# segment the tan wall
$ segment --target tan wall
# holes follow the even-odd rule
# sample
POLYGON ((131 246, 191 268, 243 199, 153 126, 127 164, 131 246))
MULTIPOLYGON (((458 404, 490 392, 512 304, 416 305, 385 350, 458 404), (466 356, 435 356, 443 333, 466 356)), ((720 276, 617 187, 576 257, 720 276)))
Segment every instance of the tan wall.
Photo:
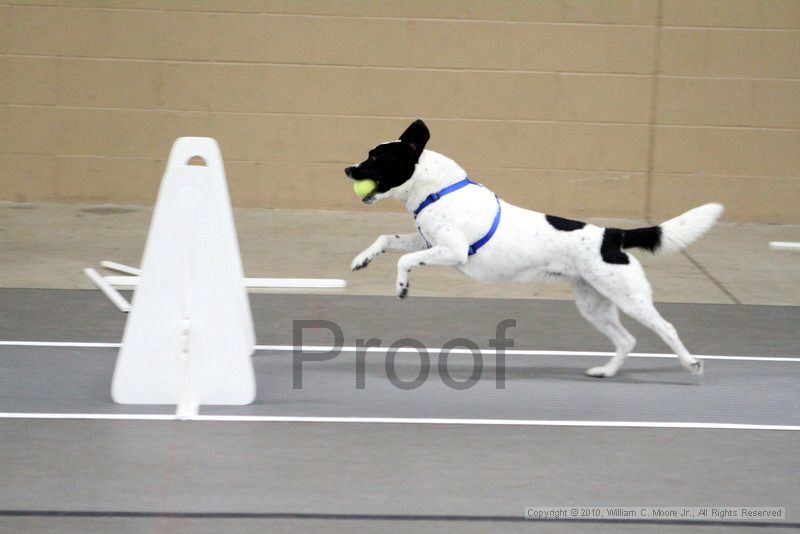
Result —
POLYGON ((234 204, 244 206, 361 209, 342 173, 344 165, 360 159, 371 144, 396 137, 411 119, 422 116, 432 128, 431 148, 452 156, 474 176, 517 204, 559 214, 662 218, 711 199, 728 204, 727 220, 800 222, 800 0, 316 0, 63 0, 0 1, 0 199, 152 204, 171 142, 180 135, 213 136, 221 142, 234 204))

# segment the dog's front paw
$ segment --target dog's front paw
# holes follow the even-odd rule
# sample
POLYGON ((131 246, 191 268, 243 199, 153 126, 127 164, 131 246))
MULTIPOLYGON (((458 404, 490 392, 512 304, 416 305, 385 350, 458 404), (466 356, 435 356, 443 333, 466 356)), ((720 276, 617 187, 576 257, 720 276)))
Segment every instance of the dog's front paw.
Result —
POLYGON ((364 268, 369 265, 372 260, 372 256, 364 252, 363 252, 354 258, 351 264, 351 270, 356 271, 364 268))
POLYGON ((406 282, 398 282, 397 289, 397 297, 401 299, 405 299, 407 297, 409 288, 409 284, 406 280, 406 282))

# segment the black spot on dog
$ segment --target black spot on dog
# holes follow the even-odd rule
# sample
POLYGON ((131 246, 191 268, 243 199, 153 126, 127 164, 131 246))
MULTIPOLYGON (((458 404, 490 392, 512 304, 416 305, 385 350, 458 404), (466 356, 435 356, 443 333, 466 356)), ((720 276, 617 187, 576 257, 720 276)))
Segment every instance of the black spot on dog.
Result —
POLYGON ((548 223, 556 229, 562 231, 573 231, 581 229, 585 226, 584 222, 577 221, 550 215, 546 215, 546 219, 548 223))
POLYGON ((662 230, 658 225, 652 227, 633 229, 623 231, 623 239, 622 248, 641 248, 649 251, 653 254, 661 245, 662 230))
POLYGON ((614 228, 605 228, 600 250, 602 258, 606 263, 615 264, 629 264, 629 257, 621 249, 623 245, 625 231, 614 228))
POLYGON ((399 292, 397 296, 401 299, 405 299, 407 297, 410 284, 406 283, 399 283, 400 292, 399 292))

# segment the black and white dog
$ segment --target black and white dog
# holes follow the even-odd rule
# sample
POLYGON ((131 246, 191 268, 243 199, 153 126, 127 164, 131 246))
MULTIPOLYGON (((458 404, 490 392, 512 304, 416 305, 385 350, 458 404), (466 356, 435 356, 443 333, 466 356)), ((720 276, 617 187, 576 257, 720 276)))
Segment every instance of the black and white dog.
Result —
POLYGON ((612 378, 618 371, 637 341, 619 321, 618 308, 657 333, 676 354, 682 365, 694 374, 702 374, 703 364, 686 350, 673 326, 662 317, 653 305, 651 289, 640 263, 622 249, 641 248, 657 254, 674 252, 684 248, 710 229, 724 209, 720 204, 705 204, 657 226, 627 230, 606 228, 523 209, 498 199, 490 190, 468 179, 465 171, 451 159, 425 148, 431 134, 423 121, 417 120, 395 141, 380 144, 371 150, 366 160, 345 170, 347 176, 355 180, 370 179, 378 185, 362 199, 368 204, 387 197, 399 200, 414 217, 419 233, 384 235, 353 259, 352 270, 363 269, 379 254, 389 251, 404 251, 397 264, 396 296, 404 299, 408 294, 410 269, 426 265, 448 265, 479 281, 533 281, 557 276, 571 282, 578 309, 585 318, 614 343, 616 353, 607 364, 586 370, 589 376, 612 378))

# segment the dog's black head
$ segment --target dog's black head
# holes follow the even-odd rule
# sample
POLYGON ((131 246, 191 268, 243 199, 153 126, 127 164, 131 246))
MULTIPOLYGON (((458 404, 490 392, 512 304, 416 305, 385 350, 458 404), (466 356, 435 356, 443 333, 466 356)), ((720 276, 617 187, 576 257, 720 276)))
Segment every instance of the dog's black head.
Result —
POLYGON ((352 179, 357 180, 371 179, 376 182, 377 188, 361 200, 365 203, 370 203, 375 200, 376 195, 387 192, 405 183, 413 174, 417 163, 430 137, 429 131, 423 120, 416 120, 405 131, 397 141, 379 144, 369 152, 369 156, 365 161, 345 169, 346 175, 352 179))

